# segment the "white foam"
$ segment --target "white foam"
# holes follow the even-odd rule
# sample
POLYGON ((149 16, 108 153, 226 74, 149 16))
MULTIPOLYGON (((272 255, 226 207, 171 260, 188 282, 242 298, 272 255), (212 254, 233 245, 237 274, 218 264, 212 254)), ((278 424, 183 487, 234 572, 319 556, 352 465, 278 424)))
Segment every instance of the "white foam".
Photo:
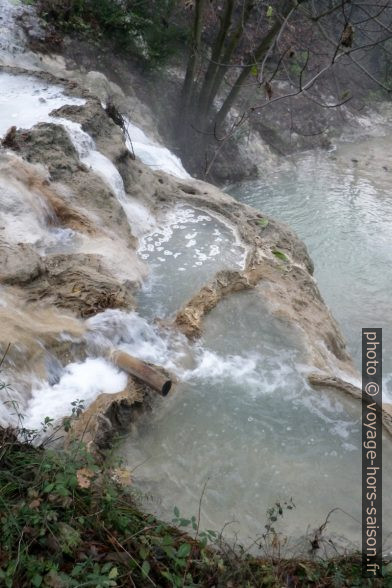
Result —
POLYGON ((106 351, 111 348, 119 348, 138 358, 163 366, 178 373, 181 358, 191 350, 184 336, 160 329, 156 326, 149 323, 135 312, 127 312, 109 309, 87 320, 86 324, 88 328, 87 339, 91 349, 95 351, 104 350, 106 351))
MULTIPOLYGON (((221 249, 218 244, 221 240, 218 227, 207 236, 212 237, 212 242, 206 245, 206 233, 204 230, 200 231, 195 230, 194 225, 201 224, 202 226, 206 222, 221 222, 221 219, 194 208, 190 208, 180 205, 169 211, 159 225, 157 225, 140 240, 139 252, 144 259, 148 259, 153 251, 163 251, 166 244, 175 236, 176 232, 188 229, 188 232, 184 235, 185 247, 192 250, 194 258, 203 263, 217 256, 221 253, 221 249), (209 246, 205 252, 202 250, 209 246)), ((228 257, 234 267, 244 268, 246 254, 245 249, 232 228, 222 223, 222 225, 232 233, 232 239, 233 249, 229 250, 235 255, 228 257)), ((175 259, 185 251, 170 251, 170 253, 175 259)), ((180 243, 182 249, 184 244, 180 243)))
POLYGON ((179 178, 186 179, 192 178, 184 168, 180 159, 165 147, 155 142, 151 139, 138 127, 126 119, 127 123, 127 129, 129 137, 127 137, 127 145, 129 150, 134 152, 137 157, 144 163, 153 169, 163 171, 179 178))
POLYGON ((102 393, 112 394, 122 391, 127 385, 127 375, 119 370, 109 362, 101 358, 94 359, 88 358, 82 363, 70 363, 65 369, 60 381, 51 387, 46 381, 36 382, 33 386, 31 398, 27 405, 24 423, 25 427, 31 429, 39 429, 42 422, 46 416, 57 419, 71 413, 71 403, 77 400, 81 400, 86 408, 102 393))
POLYGON ((196 369, 186 371, 182 375, 183 381, 191 381, 197 379, 208 382, 219 383, 225 380, 249 386, 258 386, 261 381, 257 372, 257 368, 261 359, 259 355, 255 354, 246 357, 239 355, 231 355, 224 357, 210 350, 201 350, 198 359, 196 369))
POLYGON ((218 385, 225 381, 245 388, 248 395, 254 397, 263 394, 272 394, 286 382, 288 387, 294 374, 293 359, 289 351, 274 362, 268 361, 268 369, 266 369, 266 360, 260 353, 249 353, 242 355, 222 355, 204 347, 202 343, 191 345, 184 336, 170 330, 165 330, 149 323, 135 312, 127 312, 111 309, 96 315, 85 322, 88 328, 87 339, 91 352, 98 353, 112 349, 121 349, 138 358, 164 367, 174 374, 183 382, 202 382, 208 385, 218 385), (188 367, 191 360, 192 367, 188 367))
POLYGON ((0 136, 3 136, 8 129, 13 126, 20 128, 28 129, 40 122, 53 122, 53 118, 50 117, 50 112, 65 105, 84 105, 86 100, 65 95, 63 87, 48 84, 44 81, 32 76, 20 75, 12 75, 4 72, 0 72, 0 136))

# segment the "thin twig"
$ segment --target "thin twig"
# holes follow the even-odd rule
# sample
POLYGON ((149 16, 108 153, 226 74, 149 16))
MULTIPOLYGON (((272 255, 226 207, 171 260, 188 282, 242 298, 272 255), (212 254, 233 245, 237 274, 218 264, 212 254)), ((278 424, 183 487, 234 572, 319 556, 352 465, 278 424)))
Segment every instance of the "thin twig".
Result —
POLYGON ((0 370, 6 357, 11 346, 11 343, 8 343, 8 345, 4 353, 0 362, 0 370))

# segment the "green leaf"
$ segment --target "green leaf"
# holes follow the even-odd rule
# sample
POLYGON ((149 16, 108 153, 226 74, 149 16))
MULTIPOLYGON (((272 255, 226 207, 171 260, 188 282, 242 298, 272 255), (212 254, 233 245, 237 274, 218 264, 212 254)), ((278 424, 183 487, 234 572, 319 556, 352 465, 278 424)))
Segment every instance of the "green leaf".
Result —
POLYGON ((288 262, 289 260, 287 256, 281 251, 276 249, 271 252, 279 259, 283 261, 288 262))
POLYGON ((48 484, 43 488, 43 492, 46 493, 50 493, 53 489, 55 485, 54 483, 50 483, 48 484))
POLYGON ((187 557, 190 553, 191 552, 191 548, 190 544, 186 543, 183 544, 182 543, 177 552, 177 556, 180 558, 184 558, 187 557))
POLYGON ((141 547, 139 551, 139 554, 140 556, 143 560, 147 558, 149 553, 147 549, 145 547, 141 547))
MULTIPOLYGON (((118 572, 117 567, 113 567, 110 571, 108 575, 109 580, 110 579, 114 579, 117 578, 118 574, 118 572)), ((146 563, 149 565, 148 562, 143 562, 146 563)))
POLYGON ((150 565, 148 561, 144 561, 142 565, 142 571, 143 577, 147 577, 149 575, 150 569, 150 565))
POLYGON ((175 549, 171 546, 164 546, 162 547, 167 556, 171 559, 176 559, 176 553, 175 549))
POLYGON ((262 218, 258 220, 258 224, 263 228, 267 227, 269 223, 269 220, 265 218, 262 218))
POLYGON ((31 582, 33 587, 38 588, 41 586, 42 582, 43 579, 41 575, 37 574, 35 574, 32 579, 31 582))
POLYGON ((205 536, 201 538, 200 541, 201 546, 204 548, 207 546, 208 540, 206 536, 205 536))
POLYGON ((57 484, 56 487, 55 491, 59 496, 63 497, 67 497, 69 494, 69 492, 65 485, 61 483, 62 484, 57 484))
POLYGON ((66 523, 61 521, 58 525, 58 531, 57 538, 59 542, 62 551, 67 554, 71 555, 76 547, 80 544, 81 539, 79 531, 78 531, 66 523))
POLYGON ((270 5, 269 5, 266 12, 266 16, 269 18, 271 18, 273 15, 273 7, 270 5))
POLYGON ((167 534, 162 537, 162 541, 161 542, 162 546, 168 546, 173 544, 173 537, 167 534))
POLYGON ((257 65, 253 65, 250 71, 251 71, 251 75, 253 75, 255 77, 259 76, 258 75, 258 69, 257 65))

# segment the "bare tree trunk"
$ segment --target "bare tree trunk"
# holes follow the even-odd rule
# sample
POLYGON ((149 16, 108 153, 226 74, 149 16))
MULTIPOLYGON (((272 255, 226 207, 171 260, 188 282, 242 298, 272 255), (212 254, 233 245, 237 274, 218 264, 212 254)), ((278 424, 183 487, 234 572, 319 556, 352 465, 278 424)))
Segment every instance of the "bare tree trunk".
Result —
POLYGON ((203 113, 206 117, 212 108, 214 100, 220 88, 227 71, 227 64, 229 64, 233 54, 241 39, 245 25, 249 18, 254 4, 254 0, 247 0, 243 12, 235 30, 230 37, 227 47, 222 57, 221 64, 219 68, 215 71, 214 77, 210 86, 208 95, 206 98, 206 107, 203 113))
MULTIPOLYGON (((233 106, 246 80, 250 75, 252 66, 264 58, 273 43, 281 28, 282 24, 281 20, 276 20, 274 24, 270 30, 260 43, 256 50, 243 68, 241 72, 224 102, 215 119, 215 125, 217 129, 223 124, 229 112, 233 106)), ((292 9, 292 2, 286 2, 282 16, 284 20, 292 9)))
POLYGON ((195 13, 193 27, 191 54, 188 63, 184 82, 182 90, 182 111, 183 115, 188 116, 189 112, 189 107, 194 89, 194 85, 200 54, 200 49, 203 24, 203 13, 206 0, 195 0, 195 13))
POLYGON ((204 82, 200 93, 199 106, 198 110, 201 116, 205 116, 209 109, 208 104, 208 99, 216 73, 220 66, 219 66, 222 51, 231 25, 232 17, 234 6, 234 0, 226 0, 225 12, 221 21, 220 29, 215 41, 212 51, 211 58, 207 71, 205 75, 204 82))

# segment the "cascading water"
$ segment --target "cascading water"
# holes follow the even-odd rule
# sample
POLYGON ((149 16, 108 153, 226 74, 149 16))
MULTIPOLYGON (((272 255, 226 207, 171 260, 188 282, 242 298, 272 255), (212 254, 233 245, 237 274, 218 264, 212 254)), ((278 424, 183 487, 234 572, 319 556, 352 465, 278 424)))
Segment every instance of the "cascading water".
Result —
POLYGON ((0 95, 0 134, 2 137, 11 126, 16 125, 20 128, 30 128, 35 124, 39 122, 53 122, 53 118, 50 117, 50 112, 66 104, 85 105, 85 99, 83 99, 66 96, 63 87, 48 84, 41 80, 32 76, 22 75, 12 75, 1 71, 0 76, 0 86, 1 90, 0 95))
MULTIPOLYGON (((19 26, 17 20, 23 11, 25 13, 28 11, 32 12, 32 7, 23 4, 17 0, 13 1, 7 0, 1 0, 0 5, 0 63, 11 66, 24 67, 32 69, 40 69, 40 60, 38 56, 26 50, 25 36, 21 26, 19 26)), ((36 18, 34 24, 39 28, 36 18)))
MULTIPOLYGON (((101 177, 118 200, 140 245, 139 256, 150 268, 150 275, 138 295, 139 313, 111 309, 80 322, 52 311, 31 317, 13 292, 0 289, 0 317, 3 324, 2 343, 24 336, 15 349, 20 355, 35 346, 42 351, 42 337, 50 334, 52 342, 73 341, 84 346, 85 359, 61 364, 45 349, 45 377, 28 362, 21 368, 14 357, 1 376, 15 388, 3 390, 3 400, 17 399, 25 415, 24 426, 37 428, 45 416, 60 417, 68 413, 71 402, 80 399, 88 405, 101 393, 115 393, 125 388, 126 376, 104 358, 108 350, 116 348, 169 369, 180 382, 173 394, 164 401, 158 400, 152 414, 144 417, 136 431, 126 438, 120 450, 140 486, 153 492, 160 503, 156 510, 168 518, 175 503, 184 515, 196 513, 203 486, 208 480, 202 506, 202 525, 220 529, 229 519, 238 521, 234 528, 242 540, 264 533, 265 510, 277 501, 293 500, 297 506, 285 520, 284 528, 294 541, 302 537, 307 527, 321 524, 331 508, 340 508, 329 524, 332 534, 358 544, 360 524, 360 447, 359 406, 329 391, 314 392, 306 382, 306 356, 295 330, 268 313, 256 291, 233 295, 219 304, 206 319, 203 338, 191 344, 183 336, 152 321, 158 316, 166 319, 219 270, 243 268, 245 249, 232 227, 212 213, 183 204, 156 219, 143 204, 126 194, 121 176, 113 163, 97 150, 93 140, 77 123, 49 116, 51 111, 65 104, 84 104, 84 100, 67 96, 63 89, 33 77, 0 73, 0 137, 14 124, 26 129, 39 122, 59 123, 67 130, 82 163, 101 177)), ((366 315, 363 302, 374 296, 385 326, 386 274, 391 261, 387 248, 386 217, 391 214, 386 194, 354 167, 350 176, 337 173, 337 164, 324 157, 324 167, 318 164, 318 184, 313 181, 314 159, 300 158, 296 174, 284 167, 264 181, 231 189, 242 199, 289 221, 310 244, 323 293, 346 328, 354 351, 356 339, 348 327, 354 317, 374 319, 374 309, 366 315), (377 280, 369 279, 374 286, 363 292, 363 271, 375 257, 378 263, 377 280), (356 242, 356 252, 366 239, 368 250, 363 255, 347 253, 346 234, 356 242), (331 172, 347 183, 331 190, 331 172), (333 269, 326 271, 333 246, 337 252, 333 269), (342 209, 356 222, 346 225, 341 215, 342 209), (343 282, 349 294, 339 303, 343 282), (308 238, 308 227, 316 231, 308 238), (375 244, 370 248, 370 231, 375 244)), ((2 238, 11 243, 28 243, 41 255, 71 250, 108 254, 108 242, 49 225, 50 208, 1 174, 2 238)), ((134 151, 147 165, 184 179, 189 177, 178 158, 130 123, 128 129, 134 151)), ((23 52, 23 42, 15 37, 12 6, 3 0, 6 38, 0 49, 0 60, 13 63, 23 52)), ((384 485, 391 483, 390 444, 384 446, 384 485)), ((11 405, 1 405, 0 423, 16 422, 11 405)), ((391 529, 392 503, 384 499, 384 528, 391 529)), ((126 278, 126 262, 116 243, 115 254, 126 278)), ((30 63, 29 55, 23 55, 23 63, 30 63)))
POLYGON ((152 140, 139 128, 126 118, 127 132, 127 145, 130 151, 134 151, 137 156, 147 165, 152 169, 158 171, 163 171, 177 177, 185 179, 190 177, 184 168, 179 158, 166 148, 156 143, 152 140))
MULTIPOLYGON (((295 332, 282 322, 271 317, 255 292, 234 295, 222 302, 207 318, 203 338, 192 350, 194 366, 177 371, 181 384, 172 398, 160 404, 153 417, 144 418, 122 446, 121 453, 141 488, 159 499, 156 512, 170 519, 174 503, 184 516, 197 513, 197 505, 206 483, 202 506, 202 526, 220 530, 228 521, 227 536, 237 534, 244 541, 262 535, 266 521, 266 508, 278 501, 282 503, 293 498, 296 508, 288 513, 281 528, 290 537, 289 550, 300 550, 301 538, 309 528, 316 528, 333 508, 340 508, 331 518, 329 532, 338 546, 343 538, 357 545, 360 536, 361 500, 360 406, 353 410, 350 402, 332 392, 322 393, 310 390, 299 368, 304 359, 295 332)), ((391 505, 386 501, 384 508, 385 526, 390 528, 392 517, 391 505)), ((391 472, 387 470, 384 482, 386 489, 391 481, 391 472)), ((391 449, 386 445, 385 463, 391 449)))
MULTIPOLYGON (((299 548, 295 540, 307 531, 304 521, 312 530, 333 508, 339 508, 331 518, 329 530, 337 543, 359 545, 361 512, 360 476, 361 468, 360 437, 360 407, 330 391, 313 392, 305 381, 306 360, 298 345, 298 336, 270 317, 255 294, 241 294, 221 303, 207 318, 204 337, 190 352, 194 365, 186 370, 171 366, 182 382, 175 397, 159 407, 152 420, 146 418, 123 445, 121 452, 130 469, 136 468, 135 477, 141 486, 160 498, 157 512, 170 518, 173 502, 186 514, 195 514, 204 483, 208 481, 203 498, 202 521, 205 527, 220 528, 229 520, 239 521, 231 527, 242 539, 262 534, 264 527, 266 505, 293 499, 297 506, 282 525, 291 537, 291 549, 299 548)), ((149 282, 140 299, 142 309, 165 316, 171 309, 166 302, 181 299, 181 292, 188 294, 186 277, 192 266, 184 269, 183 258, 170 255, 165 259, 166 239, 157 234, 142 240, 142 254, 153 267, 149 282), (179 271, 183 271, 184 281, 176 280, 179 271), (171 271, 166 271, 168 259, 171 271)), ((276 190, 272 199, 270 186, 259 209, 276 217, 280 214, 300 231, 305 225, 314 229, 315 238, 322 240, 327 231, 309 219, 320 218, 320 201, 309 203, 309 215, 304 204, 303 181, 298 181, 297 200, 289 202, 293 197, 286 186, 287 196, 279 196, 276 190), (298 226, 290 215, 292 209, 303 215, 303 225, 298 226)), ((342 255, 333 261, 343 269, 334 280, 336 299, 340 291, 338 282, 350 262, 344 233, 336 230, 331 241, 342 255)), ((342 205, 337 185, 323 204, 330 220, 334 213, 335 222, 345 223, 337 209, 342 205)), ((260 185, 249 184, 230 189, 249 203, 257 205, 262 193, 260 185)), ((331 250, 326 247, 321 256, 321 266, 315 272, 326 292, 331 292, 331 276, 322 274, 327 259, 331 260, 331 250)), ((388 488, 392 478, 389 441, 384 439, 384 489, 388 488)), ((361 292, 361 276, 357 274, 356 288, 345 290, 347 303, 333 312, 341 317, 348 310, 350 292, 361 292)), ((384 501, 384 529, 391 529, 392 517, 391 503, 384 501)), ((374 321, 374 312, 360 314, 356 308, 358 341, 364 316, 374 321)), ((181 221, 169 233, 169 240, 180 238, 181 221)), ((184 253, 187 249, 172 245, 166 253, 184 253)), ((385 202, 387 209, 377 221, 383 227, 390 209, 385 202)), ((381 287, 381 308, 385 308, 387 289, 381 287)), ((355 229, 367 231, 358 219, 355 229)), ((353 308, 344 321, 347 326, 353 315, 353 308)), ((321 247, 314 252, 316 268, 321 247)), ((371 293, 363 291, 363 299, 371 300, 371 293)), ((378 268, 380 272, 384 262, 381 253, 378 268)), ((377 239, 383 241, 385 236, 382 229, 377 239)))
MULTIPOLYGON (((134 234, 141 237, 141 259, 158 252, 157 261, 162 265, 171 253, 174 261, 179 254, 184 256, 183 271, 189 263, 195 268, 206 265, 207 269, 190 284, 189 295, 195 293, 200 286, 219 269, 243 264, 244 250, 228 227, 210 215, 188 208, 172 213, 157 227, 156 220, 145 206, 126 194, 122 178, 113 163, 97 150, 91 137, 81 129, 81 125, 66 119, 51 116, 51 112, 66 104, 83 105, 85 100, 65 95, 61 87, 51 85, 32 76, 16 75, 0 72, 0 100, 3 106, 0 118, 0 133, 4 135, 13 120, 27 129, 39 122, 49 122, 61 125, 66 129, 82 163, 103 179, 121 204, 134 234), (185 232, 187 242, 186 253, 165 250, 161 259, 159 253, 162 243, 172 239, 171 248, 180 247, 181 241, 172 237, 175 227, 179 230, 188 229, 192 234, 185 232), (222 259, 220 242, 226 245, 232 244, 222 259), (201 228, 208 223, 212 225, 211 234, 201 228), (26 96, 31 95, 26 109, 26 96)), ((39 427, 44 410, 53 418, 58 418, 67 413, 71 402, 76 398, 82 399, 87 407, 101 392, 112 393, 121 391, 125 386, 125 376, 103 359, 93 356, 102 349, 97 342, 101 335, 94 330, 86 335, 92 355, 83 363, 71 363, 62 370, 58 368, 53 382, 47 382, 32 375, 31 398, 21 406, 25 426, 33 428, 39 427)), ((40 254, 45 255, 54 252, 63 253, 71 250, 76 251, 92 252, 97 248, 101 254, 108 254, 107 242, 84 239, 73 230, 54 228, 47 224, 52 212, 47 203, 19 185, 0 178, 3 190, 1 198, 4 238, 10 242, 32 244, 40 254)), ((179 160, 166 149, 153 143, 133 125, 128 131, 136 134, 138 140, 131 145, 138 155, 138 143, 143 138, 146 146, 151 146, 151 153, 147 158, 147 163, 155 162, 154 167, 179 174, 182 179, 188 177, 179 160)), ((133 349, 133 354, 147 360, 155 359, 160 364, 165 363, 160 356, 156 357, 156 348, 160 338, 156 335, 152 356, 133 349)), ((173 311, 188 298, 185 292, 170 306, 173 311)), ((148 323, 133 313, 130 317, 140 321, 149 330, 148 323)), ((5 401, 12 399, 13 392, 5 388, 5 401)), ((4 416, 3 424, 11 418, 12 407, 4 416)), ((148 285, 140 297, 148 299, 148 285)), ((106 340, 106 350, 114 343, 106 340)), ((127 321, 127 315, 121 315, 121 321, 127 321)), ((102 318, 103 325, 107 320, 105 312, 102 318)), ((128 134, 131 141, 134 134, 128 134)), ((11 373, 9 381, 14 381, 11 373)), ((145 311, 150 306, 145 304, 145 311)))

